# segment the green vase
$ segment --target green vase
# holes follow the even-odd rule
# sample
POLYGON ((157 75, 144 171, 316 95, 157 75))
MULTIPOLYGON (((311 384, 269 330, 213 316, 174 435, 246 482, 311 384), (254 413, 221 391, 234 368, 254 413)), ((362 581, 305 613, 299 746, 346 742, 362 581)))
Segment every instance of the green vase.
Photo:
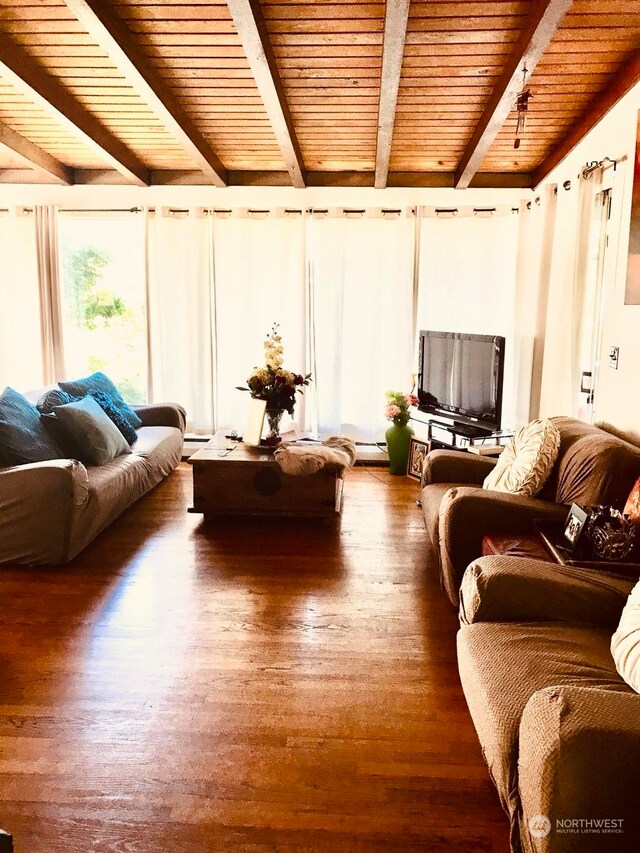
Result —
POLYGON ((400 425, 392 424, 387 430, 385 434, 389 459, 390 473, 396 475, 406 475, 407 470, 411 437, 414 433, 413 429, 407 425, 400 425))

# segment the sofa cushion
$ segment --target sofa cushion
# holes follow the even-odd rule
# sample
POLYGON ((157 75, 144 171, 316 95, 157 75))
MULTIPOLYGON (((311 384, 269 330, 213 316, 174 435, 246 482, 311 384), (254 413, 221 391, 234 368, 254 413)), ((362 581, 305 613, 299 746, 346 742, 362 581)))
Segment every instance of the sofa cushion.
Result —
POLYGON ((618 627, 611 640, 611 650, 618 672, 628 685, 640 694, 640 582, 638 582, 632 591, 622 613, 618 627))
POLYGON ((79 401, 54 407, 54 415, 68 433, 78 450, 82 462, 93 465, 102 465, 118 456, 130 453, 130 449, 123 435, 96 401, 89 395, 79 401))
POLYGON ((464 692, 489 770, 506 811, 515 821, 518 808, 518 782, 519 730, 522 713, 531 696, 543 688, 564 685, 596 688, 613 691, 631 692, 617 673, 609 648, 611 634, 605 629, 556 623, 499 623, 489 622, 463 626, 458 633, 458 663, 464 692))
POLYGON ((488 474, 483 485, 485 489, 532 497, 540 491, 551 472, 557 457, 560 445, 560 435, 558 430, 549 419, 532 421, 524 427, 520 429, 507 445, 500 456, 494 469, 488 474))
POLYGON ((11 387, 7 387, 0 396, 0 467, 39 462, 62 458, 63 454, 51 433, 46 429, 37 408, 22 395, 11 387))
POLYGON ((142 425, 142 421, 131 407, 127 405, 114 383, 103 372, 96 372, 90 376, 75 380, 59 382, 60 388, 72 395, 81 396, 95 392, 102 392, 112 399, 114 405, 118 408, 134 429, 138 429, 142 425))
POLYGON ((571 444, 559 462, 557 473, 558 479, 555 499, 557 503, 569 505, 574 502, 584 507, 599 504, 623 509, 635 482, 640 475, 640 450, 624 441, 603 431, 599 430, 593 434, 586 435, 571 444))

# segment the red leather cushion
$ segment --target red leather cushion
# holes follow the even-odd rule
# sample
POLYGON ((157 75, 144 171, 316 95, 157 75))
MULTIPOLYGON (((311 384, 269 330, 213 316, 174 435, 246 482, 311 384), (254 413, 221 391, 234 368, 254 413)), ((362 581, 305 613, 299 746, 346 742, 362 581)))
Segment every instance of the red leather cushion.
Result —
POLYGON ((488 534, 482 539, 482 556, 496 555, 524 557, 549 561, 553 559, 537 536, 522 534, 522 535, 488 534))

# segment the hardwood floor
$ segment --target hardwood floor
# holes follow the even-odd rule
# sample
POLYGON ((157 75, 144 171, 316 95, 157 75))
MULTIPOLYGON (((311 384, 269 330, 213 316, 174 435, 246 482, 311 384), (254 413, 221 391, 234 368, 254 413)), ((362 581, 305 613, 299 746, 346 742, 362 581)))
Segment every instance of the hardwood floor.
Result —
POLYGON ((426 546, 415 481, 361 468, 347 475, 342 527, 333 529, 315 521, 223 521, 209 528, 186 510, 191 498, 191 470, 184 466, 113 525, 70 565, 54 569, 1 568, 0 825, 14 834, 16 853, 199 853, 206 851, 348 851, 507 852, 508 826, 487 773, 458 680, 455 656, 456 618, 425 562, 426 546))

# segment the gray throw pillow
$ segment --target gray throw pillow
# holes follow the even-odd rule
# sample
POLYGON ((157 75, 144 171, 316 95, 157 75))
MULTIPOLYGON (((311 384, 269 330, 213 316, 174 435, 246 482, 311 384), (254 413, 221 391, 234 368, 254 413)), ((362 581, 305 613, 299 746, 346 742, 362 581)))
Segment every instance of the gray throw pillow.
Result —
POLYGON ((77 447, 82 461, 88 464, 101 465, 121 455, 131 453, 130 448, 122 434, 101 407, 93 398, 88 396, 77 402, 55 407, 53 413, 77 447))

